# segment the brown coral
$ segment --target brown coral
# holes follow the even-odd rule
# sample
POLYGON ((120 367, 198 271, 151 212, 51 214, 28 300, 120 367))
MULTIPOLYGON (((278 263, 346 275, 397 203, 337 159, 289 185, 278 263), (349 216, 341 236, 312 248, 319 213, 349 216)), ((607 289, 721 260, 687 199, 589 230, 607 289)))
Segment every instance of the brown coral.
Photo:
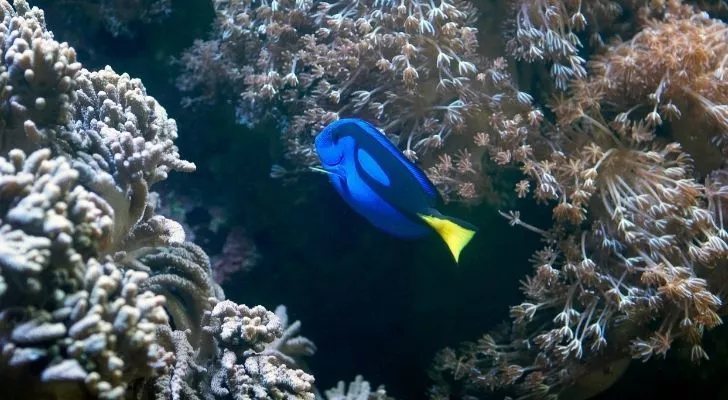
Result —
POLYGON ((482 151, 475 143, 475 134, 487 129, 487 114, 505 109, 512 115, 532 112, 530 121, 537 125, 541 112, 530 108, 531 96, 514 89, 504 59, 486 61, 477 53, 478 45, 474 23, 477 12, 471 3, 463 1, 433 3, 413 1, 399 3, 368 1, 355 4, 282 1, 254 8, 248 0, 234 3, 219 1, 215 5, 218 17, 214 42, 199 43, 183 56, 190 70, 179 79, 181 87, 190 89, 190 82, 199 82, 203 97, 209 97, 210 87, 221 79, 230 79, 242 98, 238 105, 239 122, 259 127, 264 116, 280 123, 288 158, 298 165, 310 165, 317 162, 312 139, 327 124, 341 117, 356 116, 376 123, 407 157, 423 166, 446 199, 477 201, 489 190, 480 164, 482 151), (226 70, 222 76, 213 72, 226 70), (219 51, 213 58, 211 49, 219 51))
POLYGON ((724 301, 717 295, 725 283, 710 270, 725 267, 728 256, 727 235, 723 223, 724 185, 722 163, 695 163, 694 158, 703 158, 705 149, 691 145, 689 137, 707 142, 719 135, 721 122, 701 98, 714 98, 717 110, 727 101, 709 88, 723 88, 722 76, 716 74, 725 56, 725 25, 675 1, 660 11, 660 20, 652 20, 630 41, 615 43, 590 65, 589 75, 570 80, 567 93, 556 95, 549 106, 555 115, 555 125, 545 123, 542 135, 510 129, 508 124, 494 119, 499 132, 483 141, 492 158, 501 165, 518 164, 527 178, 514 187, 520 198, 529 195, 551 207, 555 225, 545 230, 522 221, 519 211, 504 213, 512 225, 526 228, 542 236, 545 246, 531 257, 535 272, 523 281, 524 302, 511 308, 513 329, 497 343, 491 336, 464 348, 462 370, 454 360, 438 360, 438 364, 467 382, 465 391, 504 389, 544 397, 557 394, 592 362, 612 362, 620 357, 612 351, 628 350, 632 357, 645 360, 666 354, 672 346, 687 345, 691 359, 698 362, 709 357, 701 346, 702 333, 722 323, 719 313, 724 301), (691 126, 666 121, 686 120, 691 126))
POLYGON ((78 174, 65 158, 52 158, 49 150, 43 149, 26 156, 21 150, 10 151, 8 160, 0 158, 1 181, 0 186, 0 202, 3 215, 0 230, 0 280, 13 283, 0 292, 3 306, 23 304, 43 305, 51 298, 70 294, 81 287, 85 260, 99 254, 109 243, 113 227, 113 211, 99 196, 84 189, 78 182, 78 174))
POLYGON ((529 62, 547 62, 551 76, 557 89, 566 90, 571 79, 586 77, 585 59, 579 55, 583 45, 578 33, 589 30, 591 42, 598 45, 603 41, 600 30, 609 25, 623 12, 619 1, 604 0, 509 0, 509 4, 516 18, 510 22, 512 26, 507 35, 507 50, 517 58, 529 62))
MULTIPOLYGON (((726 24, 703 13, 694 12, 687 15, 668 15, 664 20, 652 21, 631 40, 615 45, 591 63, 593 74, 586 88, 578 87, 575 96, 585 109, 590 106, 586 97, 600 99, 602 103, 611 104, 607 112, 620 112, 617 122, 648 125, 643 130, 648 131, 653 127, 658 127, 668 120, 674 135, 696 159, 699 171, 703 174, 721 166, 723 153, 718 153, 712 143, 716 140, 722 143, 728 132, 728 73, 728 29, 726 24), (585 88, 590 92, 581 94, 585 88)), ((650 140, 651 136, 645 136, 642 140, 650 140)))

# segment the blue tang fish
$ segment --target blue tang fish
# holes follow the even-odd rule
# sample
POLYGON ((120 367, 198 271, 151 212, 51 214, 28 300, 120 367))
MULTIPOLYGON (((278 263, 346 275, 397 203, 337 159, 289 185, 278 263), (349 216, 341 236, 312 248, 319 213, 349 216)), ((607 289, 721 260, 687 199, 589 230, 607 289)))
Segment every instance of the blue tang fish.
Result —
POLYGON ((470 224, 442 215, 435 208, 440 198, 438 192, 422 170, 409 161, 374 125, 357 118, 339 119, 329 125, 315 138, 315 149, 324 170, 314 169, 328 174, 332 184, 348 205, 378 228, 395 236, 406 238, 419 237, 436 232, 445 242, 457 263, 461 252, 476 232, 476 228, 470 224))

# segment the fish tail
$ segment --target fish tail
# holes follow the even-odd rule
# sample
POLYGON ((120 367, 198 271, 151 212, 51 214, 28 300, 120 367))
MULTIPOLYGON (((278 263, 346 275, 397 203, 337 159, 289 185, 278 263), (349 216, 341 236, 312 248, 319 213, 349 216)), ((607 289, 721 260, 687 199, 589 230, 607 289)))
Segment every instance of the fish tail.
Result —
POLYGON ((463 249, 471 240, 477 230, 474 226, 466 222, 442 215, 437 212, 426 214, 417 214, 420 218, 437 232, 447 245, 457 264, 460 254, 463 249))

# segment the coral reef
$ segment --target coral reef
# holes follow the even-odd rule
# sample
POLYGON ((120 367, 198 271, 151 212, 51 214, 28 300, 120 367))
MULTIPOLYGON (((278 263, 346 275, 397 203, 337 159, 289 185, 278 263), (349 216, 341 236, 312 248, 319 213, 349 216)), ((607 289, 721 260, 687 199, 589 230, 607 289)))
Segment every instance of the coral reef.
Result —
POLYGON ((345 381, 339 381, 337 387, 327 390, 325 393, 326 400, 386 400, 391 398, 387 396, 383 386, 379 386, 376 391, 372 391, 370 383, 364 380, 361 375, 357 375, 353 381, 346 387, 345 381))
MULTIPOLYGON (((725 163, 728 129, 728 28, 704 2, 607 0, 506 1, 510 13, 504 48, 518 66, 528 66, 547 78, 533 96, 516 88, 508 58, 481 54, 476 25, 478 10, 467 0, 359 2, 212 0, 217 18, 209 41, 199 41, 178 60, 186 69, 177 82, 189 107, 212 101, 234 101, 239 122, 260 130, 275 125, 293 172, 277 167, 271 175, 289 176, 316 162, 312 140, 326 123, 352 115, 374 121, 406 156, 423 167, 446 199, 471 203, 500 198, 492 169, 518 168, 523 174, 513 196, 545 207, 553 218, 547 227, 521 219, 528 208, 500 212, 512 225, 542 238, 544 247, 532 255, 533 273, 522 281, 523 302, 511 308, 511 323, 474 341, 438 352, 432 370, 431 399, 470 398, 496 393, 513 398, 553 398, 573 392, 596 394, 618 379, 632 359, 651 360, 681 347, 693 363, 708 359, 702 336, 723 322, 728 234, 723 223, 728 180, 725 163), (543 112, 534 103, 549 96, 543 112)), ((94 72, 81 66, 71 45, 58 42, 46 27, 44 12, 22 0, 0 1, 0 321, 0 398, 200 399, 322 399, 303 363, 318 350, 281 305, 273 311, 228 300, 219 284, 232 272, 257 261, 256 247, 240 227, 231 230, 221 255, 211 260, 176 221, 161 214, 154 188, 172 172, 193 172, 196 165, 182 159, 176 146, 177 124, 137 79, 108 67, 94 72)), ((103 20, 113 34, 128 34, 133 19, 146 23, 168 13, 170 1, 108 1, 85 9, 103 20)), ((387 399, 387 393, 358 377, 323 393, 327 399, 387 399)))
MULTIPOLYGON (((112 262, 95 258, 99 256, 98 244, 111 234, 112 219, 93 204, 104 201, 88 193, 77 183, 78 173, 61 157, 51 158, 50 151, 44 148, 27 157, 21 150, 12 150, 9 155, 12 162, 2 159, 6 198, 2 229, 4 231, 2 272, 5 288, 2 298, 0 341, 2 348, 0 367, 5 382, 10 377, 30 398, 53 391, 55 385, 65 386, 62 391, 80 397, 89 392, 103 398, 115 398, 123 395, 127 383, 150 376, 166 366, 167 353, 154 342, 155 325, 167 323, 163 297, 139 290, 139 285, 149 275, 134 271, 122 271, 112 262), (29 393, 22 388, 33 378, 40 381, 29 385, 38 393, 29 393), (137 365, 126 365, 125 360, 138 360, 137 365), (40 377, 33 371, 44 364, 40 377)), ((13 388, 2 387, 8 395, 14 392, 13 388)))
MULTIPOLYGON (((512 326, 503 334, 491 334, 456 351, 447 348, 439 354, 432 371, 437 383, 431 393, 431 398, 496 391, 517 398, 553 398, 603 365, 619 362, 627 356, 643 360, 664 356, 674 346, 686 346, 691 360, 697 363, 709 357, 700 344, 703 333, 722 323, 723 301, 720 296, 727 286, 722 272, 728 258, 727 236, 723 221, 726 188, 723 140, 725 130, 726 76, 723 71, 728 55, 726 24, 676 0, 630 10, 640 17, 642 25, 629 41, 614 40, 597 52, 581 73, 553 74, 563 92, 556 94, 548 105, 555 121, 544 120, 541 135, 503 129, 487 143, 492 158, 501 165, 510 165, 515 158, 525 177, 515 188, 518 197, 531 197, 552 208, 553 226, 543 229, 524 222, 519 211, 501 212, 514 225, 542 235, 545 247, 532 256, 535 273, 523 281, 524 302, 511 308, 512 326)), ((518 29, 524 29, 528 6, 542 3, 534 1, 524 3, 516 18, 518 29)), ((554 8, 556 21, 570 9, 554 8)), ((522 56, 523 47, 514 47, 517 56, 522 56)))
POLYGON ((276 164, 270 176, 287 178, 316 161, 311 142, 324 125, 343 116, 357 116, 375 122, 406 156, 423 167, 447 200, 474 202, 498 197, 488 169, 519 167, 524 177, 515 186, 515 196, 549 207, 554 221, 540 228, 523 221, 519 210, 500 212, 510 223, 540 236, 545 246, 531 257, 535 272, 523 281, 524 302, 511 308, 512 324, 505 332, 483 336, 481 340, 439 353, 433 371, 437 386, 431 391, 432 398, 464 397, 497 391, 513 397, 556 396, 588 379, 608 381, 616 376, 599 376, 600 366, 609 365, 622 372, 631 359, 663 358, 672 346, 685 346, 693 362, 709 358, 700 343, 705 332, 722 323, 728 233, 724 230, 726 99, 727 25, 700 8, 707 2, 606 0, 584 1, 519 0, 503 2, 511 14, 504 37, 507 54, 537 76, 533 96, 515 88, 506 57, 482 57, 476 34, 476 9, 468 2, 366 1, 358 3, 213 1, 217 17, 210 40, 198 42, 179 60, 186 69, 177 86, 190 94, 185 105, 234 99, 238 121, 257 129, 277 124, 291 169, 276 164), (541 99, 546 104, 544 113, 534 104, 541 99))
POLYGON ((108 68, 98 71, 83 70, 69 44, 56 42, 45 26, 44 13, 23 0, 15 0, 13 5, 0 0, 2 59, 0 74, 2 80, 0 134, 0 322, 0 398, 89 398, 112 399, 135 398, 209 399, 240 398, 314 399, 313 377, 297 367, 295 358, 315 352, 313 343, 298 335, 300 321, 288 326, 285 307, 271 313, 260 306, 249 308, 224 299, 224 293, 212 280, 208 256, 197 246, 186 241, 181 225, 156 213, 151 186, 166 179, 170 171, 194 172, 195 165, 181 159, 174 144, 177 134, 176 123, 137 80, 108 68))
POLYGON ((214 1, 217 17, 211 40, 198 42, 182 56, 180 62, 186 71, 178 80, 178 87, 191 93, 188 104, 215 99, 236 99, 238 121, 258 128, 270 121, 277 122, 287 157, 295 165, 311 165, 317 162, 313 149, 313 137, 328 123, 341 117, 356 116, 375 122, 408 157, 422 166, 447 200, 475 202, 494 194, 481 168, 482 144, 489 126, 489 115, 507 114, 500 118, 518 130, 528 130, 530 124, 536 127, 543 115, 531 106, 531 97, 513 87, 504 58, 487 60, 477 53, 476 10, 469 1, 420 2, 366 1, 352 4, 311 1, 298 2, 286 1, 258 5, 248 1, 214 1))

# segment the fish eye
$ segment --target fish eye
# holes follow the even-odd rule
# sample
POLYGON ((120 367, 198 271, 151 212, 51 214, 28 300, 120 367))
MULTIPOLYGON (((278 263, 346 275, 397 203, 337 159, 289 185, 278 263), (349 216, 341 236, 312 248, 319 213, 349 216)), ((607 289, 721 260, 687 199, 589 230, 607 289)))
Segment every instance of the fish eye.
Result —
POLYGON ((319 158, 322 164, 323 164, 329 167, 333 167, 338 165, 342 162, 344 157, 343 153, 339 152, 338 153, 334 153, 326 154, 327 155, 320 154, 319 158))
POLYGON ((316 137, 315 142, 316 151, 322 164, 331 167, 335 166, 342 163, 345 157, 345 149, 346 135, 337 129, 327 129, 326 131, 316 137))

